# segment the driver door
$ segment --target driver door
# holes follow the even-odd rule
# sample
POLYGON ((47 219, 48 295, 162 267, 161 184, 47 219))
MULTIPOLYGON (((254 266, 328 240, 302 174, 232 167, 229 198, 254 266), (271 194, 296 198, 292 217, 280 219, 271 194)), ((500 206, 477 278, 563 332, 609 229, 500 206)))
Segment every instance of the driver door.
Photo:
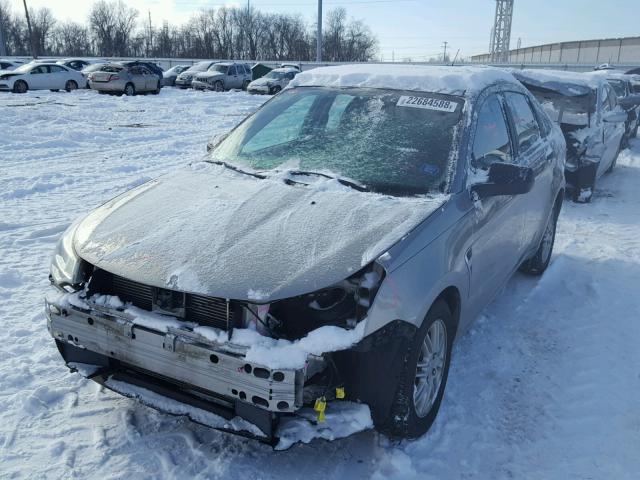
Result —
MULTIPOLYGON (((471 309, 476 313, 483 309, 496 295, 519 264, 523 249, 525 213, 522 208, 522 200, 515 196, 503 195, 476 200, 473 212, 474 224, 472 243, 465 255, 465 260, 469 269, 471 278, 469 300, 471 309)), ((513 140, 509 128, 505 108, 502 97, 496 94, 490 94, 482 103, 478 111, 467 183, 468 188, 474 184, 487 182, 489 167, 494 163, 516 163, 516 155, 513 140)))
POLYGON ((30 89, 58 88, 59 87, 49 86, 52 83, 50 78, 51 74, 49 72, 48 67, 44 65, 40 65, 32 69, 28 78, 27 81, 30 89))
POLYGON ((228 70, 227 74, 227 78, 225 87, 228 89, 237 88, 241 88, 242 84, 242 79, 243 77, 238 74, 237 67, 236 65, 231 65, 228 70))

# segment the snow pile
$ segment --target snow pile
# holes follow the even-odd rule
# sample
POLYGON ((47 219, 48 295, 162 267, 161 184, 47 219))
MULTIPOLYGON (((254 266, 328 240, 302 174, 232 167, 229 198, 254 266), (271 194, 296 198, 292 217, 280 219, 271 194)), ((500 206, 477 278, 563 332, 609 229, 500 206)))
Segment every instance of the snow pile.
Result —
POLYGON ((371 418, 370 410, 368 405, 346 402, 329 402, 325 415, 325 421, 321 423, 317 422, 317 414, 312 408, 302 408, 295 416, 283 418, 276 433, 279 441, 275 448, 279 450, 284 450, 299 442, 308 443, 315 439, 334 440, 346 437, 365 430, 373 428, 373 422, 371 418))
POLYGON ((303 72, 295 77, 289 84, 287 88, 302 86, 318 86, 340 88, 350 87, 373 88, 384 88, 400 90, 408 90, 460 95, 477 93, 492 84, 500 81, 512 83, 516 83, 513 76, 501 69, 481 66, 456 66, 452 67, 442 66, 357 64, 317 68, 303 72))

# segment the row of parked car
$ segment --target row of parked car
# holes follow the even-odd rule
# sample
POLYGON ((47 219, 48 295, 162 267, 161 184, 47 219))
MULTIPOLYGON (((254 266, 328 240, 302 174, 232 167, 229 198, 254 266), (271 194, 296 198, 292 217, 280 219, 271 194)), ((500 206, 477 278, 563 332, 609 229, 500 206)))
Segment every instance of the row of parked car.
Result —
POLYGON ((79 88, 91 88, 103 93, 113 93, 131 95, 139 93, 158 93, 163 86, 173 86, 203 90, 223 91, 237 89, 247 90, 251 93, 276 94, 300 71, 299 66, 284 65, 268 73, 265 77, 252 81, 253 72, 249 64, 236 62, 202 61, 192 65, 177 65, 164 72, 156 63, 141 60, 117 62, 108 62, 103 60, 65 59, 56 61, 52 60, 38 60, 26 63, 4 60, 0 60, 0 90, 24 93, 29 90, 45 89, 56 90, 64 89, 70 91, 79 88))

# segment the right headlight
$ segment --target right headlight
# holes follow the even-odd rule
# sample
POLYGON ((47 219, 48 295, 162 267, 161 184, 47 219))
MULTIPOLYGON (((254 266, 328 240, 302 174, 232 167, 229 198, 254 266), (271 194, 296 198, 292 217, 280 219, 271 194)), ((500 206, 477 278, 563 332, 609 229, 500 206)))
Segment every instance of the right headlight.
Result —
POLYGON ((75 289, 85 280, 86 264, 76 253, 73 246, 73 242, 77 228, 80 222, 76 220, 63 234, 57 244, 50 268, 50 281, 56 286, 62 289, 70 288, 75 289))

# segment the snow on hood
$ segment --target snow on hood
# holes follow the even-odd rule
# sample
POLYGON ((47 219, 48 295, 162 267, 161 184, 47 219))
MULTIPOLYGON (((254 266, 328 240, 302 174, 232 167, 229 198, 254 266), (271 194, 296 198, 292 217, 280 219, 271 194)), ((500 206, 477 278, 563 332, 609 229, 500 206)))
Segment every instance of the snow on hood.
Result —
POLYGON ((289 83, 289 87, 308 86, 379 88, 420 91, 459 95, 477 93, 490 85, 500 81, 512 83, 518 83, 513 76, 501 69, 481 66, 452 66, 397 65, 379 64, 357 64, 317 68, 300 73, 289 83))
POLYGON ((196 77, 204 78, 223 77, 225 76, 224 73, 215 71, 207 71, 195 74, 196 77))
POLYGON ((333 180, 320 181, 309 186, 285 184, 281 178, 256 179, 212 164, 198 163, 143 185, 107 203, 90 214, 79 224, 73 243, 79 256, 100 268, 135 281, 159 287, 224 298, 268 302, 312 292, 343 280, 377 258, 444 203, 448 196, 400 198, 356 191, 333 180))

